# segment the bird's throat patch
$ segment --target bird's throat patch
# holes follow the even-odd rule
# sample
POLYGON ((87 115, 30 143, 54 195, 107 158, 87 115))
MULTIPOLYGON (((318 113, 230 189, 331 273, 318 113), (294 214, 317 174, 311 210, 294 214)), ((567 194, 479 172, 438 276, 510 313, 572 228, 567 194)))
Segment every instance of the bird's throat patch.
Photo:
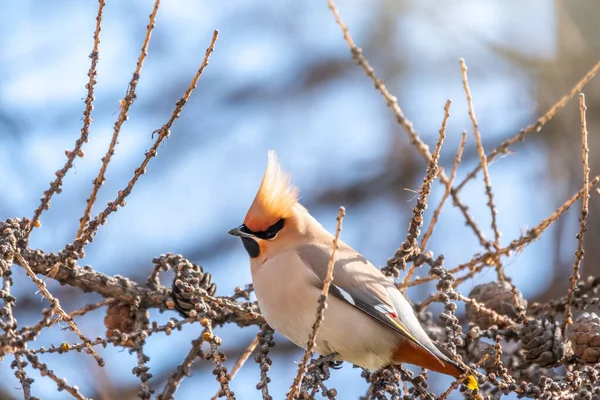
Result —
POLYGON ((255 258, 259 256, 260 252, 260 247, 256 240, 252 239, 253 238, 242 237, 241 239, 244 246, 244 247, 251 258, 255 258))

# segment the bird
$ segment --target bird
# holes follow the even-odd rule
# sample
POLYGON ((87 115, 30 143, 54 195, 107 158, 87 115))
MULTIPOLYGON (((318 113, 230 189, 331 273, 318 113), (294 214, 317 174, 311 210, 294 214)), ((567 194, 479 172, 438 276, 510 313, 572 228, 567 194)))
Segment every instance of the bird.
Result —
MULTIPOLYGON (((231 235, 239 237, 250 259, 252 281, 259 308, 269 325, 299 347, 306 349, 316 316, 317 306, 327 272, 334 237, 298 201, 299 191, 291 182, 291 175, 281 168, 275 153, 272 149, 268 154, 267 166, 257 193, 241 225, 229 231, 231 235)), ((470 389, 477 389, 477 380, 453 359, 450 353, 433 342, 421 326, 411 306, 395 285, 392 278, 386 276, 370 262, 343 241, 338 240, 338 249, 335 254, 333 275, 323 321, 317 335, 314 350, 322 356, 333 355, 336 360, 343 360, 369 370, 378 370, 387 366, 408 363, 433 371, 459 378, 470 389)))

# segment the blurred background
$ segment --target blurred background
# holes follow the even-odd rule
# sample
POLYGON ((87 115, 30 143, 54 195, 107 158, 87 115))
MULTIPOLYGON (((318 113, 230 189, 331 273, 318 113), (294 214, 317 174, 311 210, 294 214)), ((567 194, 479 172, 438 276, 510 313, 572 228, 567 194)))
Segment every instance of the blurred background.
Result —
MULTIPOLYGON (((214 28, 221 30, 217 46, 197 89, 124 208, 110 218, 87 249, 83 262, 108 275, 122 274, 142 283, 151 271, 151 258, 166 252, 180 253, 211 273, 221 296, 251 281, 247 256, 239 241, 227 235, 227 230, 240 224, 262 178, 268 149, 276 149, 283 167, 291 172, 305 205, 329 229, 334 230, 338 205, 347 209, 342 238, 378 266, 384 265, 404 238, 426 166, 363 71, 355 65, 325 0, 314 2, 239 0, 234 3, 181 0, 161 5, 134 104, 125 123, 93 215, 122 189, 152 143, 151 133, 163 125, 200 64, 214 28)), ((446 98, 454 99, 440 164, 450 169, 463 129, 470 133, 457 180, 461 180, 478 162, 457 59, 464 57, 485 148, 489 151, 543 114, 589 70, 600 56, 600 5, 596 0, 508 1, 337 0, 337 5, 355 40, 429 146, 435 145, 446 98)), ((0 218, 30 216, 79 135, 97 1, 43 1, 4 2, 0 16, 0 218)), ((64 189, 41 219, 43 227, 33 232, 31 246, 55 252, 72 240, 112 132, 119 100, 123 97, 137 59, 152 6, 152 1, 107 2, 101 37, 95 107, 86 154, 66 176, 64 189)), ((503 246, 546 217, 582 186, 579 109, 575 98, 544 129, 513 148, 514 153, 494 163, 490 168, 503 246)), ((565 294, 574 257, 579 211, 577 206, 523 253, 505 262, 507 273, 529 300, 543 300, 565 294)), ((101 370, 82 354, 41 356, 41 360, 93 398, 134 399, 140 382, 130 373, 137 360, 125 350, 110 347, 100 350, 108 365, 101 370)), ((449 268, 469 260, 481 248, 459 212, 448 201, 428 248, 436 254, 444 254, 449 268)), ((168 376, 183 359, 202 327, 189 325, 170 337, 155 334, 147 343, 153 387, 161 390, 168 376)), ((277 335, 271 389, 274 398, 281 398, 291 383, 302 352, 277 335)), ((36 323, 45 304, 21 269, 16 267, 17 316, 20 326, 36 323)), ((211 363, 198 360, 192 378, 185 378, 176 395, 181 399, 210 398, 217 390, 211 363)), ((600 80, 586 87, 592 177, 599 172, 600 80)), ((481 175, 464 188, 462 196, 489 239, 493 235, 481 175)), ((597 197, 592 196, 583 276, 598 272, 600 226, 597 197)), ((259 329, 227 327, 218 330, 230 369, 259 329)), ((358 398, 368 388, 359 371, 346 364, 327 384, 338 389, 340 399, 358 398)), ((258 368, 251 359, 231 384, 239 399, 257 399, 258 368)), ((49 287, 69 311, 100 298, 54 283, 49 287)), ((0 399, 23 397, 8 358, 0 366, 0 399)), ((34 394, 45 399, 65 399, 70 395, 57 392, 55 384, 32 371, 34 394)), ((57 325, 40 336, 34 346, 78 341, 74 334, 57 325)), ((80 328, 89 336, 104 335, 102 310, 79 319, 80 328)), ((459 288, 466 293, 476 284, 497 278, 492 269, 459 288)), ((425 224, 443 194, 443 186, 435 183, 425 224)), ((450 380, 432 373, 432 388, 439 393, 447 388, 450 380)), ((408 291, 414 301, 424 298, 434 286, 422 286, 408 291)), ((175 314, 152 312, 152 319, 164 322, 175 314)))

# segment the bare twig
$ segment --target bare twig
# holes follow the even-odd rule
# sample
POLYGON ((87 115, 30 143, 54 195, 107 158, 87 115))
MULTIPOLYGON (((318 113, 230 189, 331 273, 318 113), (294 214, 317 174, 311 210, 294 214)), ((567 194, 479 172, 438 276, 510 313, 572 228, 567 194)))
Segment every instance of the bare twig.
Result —
POLYGON ((274 331, 268 324, 264 324, 257 336, 259 340, 259 350, 257 355, 255 358, 255 362, 259 364, 260 370, 260 380, 256 387, 256 389, 261 391, 263 400, 273 399, 272 398, 269 393, 268 385, 271 379, 268 375, 272 361, 269 355, 270 350, 275 344, 273 340, 274 331))
MULTIPOLYGON (((456 279, 454 287, 470 278, 487 266, 492 265, 494 257, 509 256, 514 252, 520 252, 525 247, 537 240, 546 229, 550 226, 579 199, 583 194, 586 188, 583 188, 564 203, 548 217, 535 227, 528 230, 525 234, 514 240, 507 246, 496 251, 489 251, 482 254, 478 254, 468 262, 449 270, 450 273, 456 273, 466 269, 471 270, 467 275, 456 279)), ((401 284, 397 285, 401 289, 426 283, 437 279, 437 277, 432 275, 401 284)), ((600 174, 591 180, 587 186, 588 190, 600 182, 600 174)))
MULTIPOLYGON (((140 335, 134 339, 134 345, 131 350, 131 352, 135 352, 137 356, 137 366, 133 368, 132 373, 139 378, 141 382, 141 386, 138 392, 138 397, 144 400, 149 400, 154 391, 150 386, 149 381, 152 376, 153 375, 148 372, 150 368, 147 363, 151 359, 144 353, 145 335, 140 335)), ((139 300, 134 304, 135 308, 135 319, 134 330, 137 331, 143 330, 148 324, 148 317, 145 309, 139 309, 139 300)))
POLYGON ((588 157, 589 159, 588 135, 586 123, 586 112, 587 108, 585 102, 585 96, 582 92, 579 96, 579 103, 581 123, 582 151, 583 179, 584 187, 582 201, 582 208, 580 222, 580 229, 577 236, 578 244, 575 261, 573 265, 573 274, 570 280, 570 285, 568 290, 567 301, 565 306, 563 328, 563 336, 566 332, 567 326, 573 323, 572 318, 571 303, 572 303, 576 285, 580 278, 580 268, 584 255, 584 237, 586 230, 586 225, 589 208, 589 174, 590 170, 588 157))
POLYGON ((101 167, 97 176, 94 180, 92 191, 88 199, 84 213, 80 221, 80 225, 76 237, 77 238, 81 236, 88 221, 100 187, 104 184, 106 170, 114 154, 114 150, 123 124, 128 118, 127 114, 136 97, 136 88, 139 81, 142 68, 144 61, 147 56, 147 52, 152 32, 155 26, 156 17, 160 4, 160 0, 155 0, 152 12, 149 17, 149 22, 147 27, 140 54, 137 61, 136 67, 128 86, 125 97, 120 103, 120 113, 114 125, 113 134, 107 152, 103 158, 101 167))
MULTIPOLYGON (((587 191, 594 186, 600 181, 600 175, 592 179, 587 186, 582 189, 562 205, 552 214, 535 227, 527 231, 526 234, 514 240, 506 247, 502 248, 496 252, 488 252, 476 257, 467 264, 463 264, 450 271, 454 273, 477 264, 484 264, 480 267, 493 263, 493 257, 500 256, 508 256, 514 251, 518 252, 531 243, 538 239, 545 230, 551 225, 566 211, 587 191)), ((469 274, 471 278, 476 271, 474 268, 469 274)), ((457 278, 456 285, 462 282, 461 278, 457 278)))
POLYGON ((25 259, 21 255, 19 252, 15 252, 15 257, 17 261, 25 270, 27 274, 33 281, 39 289, 42 294, 50 303, 53 308, 58 312, 61 317, 85 344, 90 354, 92 354, 99 366, 104 366, 104 362, 102 358, 98 356, 91 344, 90 340, 83 335, 73 320, 62 308, 58 299, 52 296, 52 295, 47 289, 43 281, 38 278, 25 259))
MULTIPOLYGON (((450 395, 452 391, 456 390, 458 388, 460 380, 455 380, 446 391, 439 396, 438 400, 445 400, 450 395)), ((475 370, 481 366, 489 357, 489 353, 487 353, 478 361, 474 370, 475 370)), ((482 397, 474 397, 477 399, 484 398, 482 397)))
MULTIPOLYGON (((379 91, 394 114, 397 122, 401 125, 409 137, 411 143, 417 150, 427 164, 431 162, 432 156, 427 145, 424 142, 414 128, 412 122, 406 118, 397 101, 396 97, 390 94, 383 81, 379 79, 365 57, 363 56, 362 51, 354 42, 347 27, 342 20, 333 0, 328 0, 328 5, 343 33, 344 38, 350 49, 353 57, 358 63, 364 71, 367 76, 373 81, 375 88, 379 91)), ((476 222, 470 214, 467 207, 463 203, 455 190, 449 184, 449 180, 442 168, 439 172, 439 180, 446 188, 451 187, 450 193, 453 199, 453 204, 459 208, 465 219, 467 224, 472 230, 477 237, 481 245, 490 251, 491 247, 484 235, 479 228, 476 222)))
POLYGON ((490 318, 493 323, 501 323, 506 326, 520 326, 517 322, 506 316, 500 314, 494 310, 487 307, 483 304, 471 298, 465 296, 455 291, 453 294, 456 298, 458 300, 468 304, 472 305, 475 310, 479 313, 487 314, 490 318))
POLYGON ((302 381, 307 369, 307 364, 312 354, 313 349, 316 344, 316 338, 324 317, 329 290, 333 277, 333 271, 335 263, 335 256, 338 246, 339 237, 341 232, 343 219, 345 215, 345 207, 340 207, 338 211, 336 231, 334 237, 332 250, 328 265, 327 274, 323 283, 323 287, 318 302, 316 313, 316 319, 313 325, 311 334, 308 340, 307 347, 298 368, 298 372, 287 396, 288 400, 294 399, 300 390, 302 381))
MULTIPOLYGON (((248 359, 254 351, 259 342, 258 336, 255 336, 253 340, 247 348, 242 354, 234 366, 230 375, 230 381, 234 379, 238 372, 244 365, 248 359)), ((212 400, 217 400, 222 392, 220 389, 213 397, 212 400)))
MULTIPOLYGON (((445 138, 446 128, 447 123, 450 113, 451 100, 447 100, 445 104, 443 120, 439 132, 438 140, 434 152, 421 188, 419 197, 413 211, 413 216, 410 221, 408 234, 405 240, 393 257, 395 260, 382 269, 385 274, 396 275, 398 269, 405 269, 406 259, 411 255, 418 254, 419 250, 418 239, 423 222, 423 217, 427 204, 427 200, 430 193, 432 184, 439 172, 439 168, 438 163, 442 145, 445 138)), ((413 262, 404 279, 405 282, 409 281, 418 265, 413 262)))
POLYGON ((179 385, 185 376, 191 376, 190 369, 196 359, 202 352, 201 348, 203 341, 202 336, 192 342, 192 347, 181 364, 177 368, 175 372, 169 376, 168 380, 161 394, 158 395, 157 400, 168 400, 172 399, 179 385))
POLYGON ((59 391, 63 390, 70 394, 73 398, 80 400, 87 400, 89 399, 79 392, 79 388, 76 386, 72 386, 68 384, 66 379, 58 377, 46 364, 40 362, 37 356, 29 353, 24 353, 28 360, 34 368, 39 370, 42 376, 47 376, 55 382, 59 391))
POLYGON ((508 374, 508 370, 504 365, 501 357, 502 355, 502 348, 501 343, 502 337, 498 334, 495 339, 495 344, 494 348, 495 358, 494 362, 499 373, 506 382, 510 384, 514 382, 514 379, 508 374))
MULTIPOLYGON (((115 346, 121 346, 128 341, 137 339, 139 337, 148 337, 157 333, 163 333, 170 335, 174 329, 181 329, 184 325, 197 322, 197 318, 189 318, 182 320, 170 319, 166 324, 160 325, 153 323, 150 328, 138 330, 129 334, 119 334, 103 338, 99 337, 89 342, 94 346, 100 345, 105 346, 112 343, 115 346)), ((34 354, 44 354, 57 353, 61 354, 73 351, 80 351, 86 348, 86 343, 79 343, 70 344, 64 343, 57 347, 53 346, 47 349, 43 347, 38 349, 22 350, 15 352, 18 354, 23 354, 27 352, 34 354)))
POLYGON ((60 193, 64 177, 68 171, 73 166, 76 156, 83 157, 84 154, 82 148, 83 144, 88 142, 89 130, 92 121, 91 117, 91 113, 93 109, 94 93, 94 89, 97 74, 96 70, 99 57, 99 47, 101 26, 105 1, 99 0, 99 5, 96 20, 96 25, 93 37, 93 49, 90 55, 91 65, 88 74, 89 80, 86 85, 87 93, 83 115, 83 125, 80 136, 77 140, 74 147, 71 151, 66 150, 67 161, 63 167, 55 173, 56 179, 50 184, 50 188, 46 191, 41 199, 41 204, 35 211, 31 222, 30 229, 41 226, 39 219, 44 210, 48 209, 50 205, 50 201, 54 193, 60 193))
MULTIPOLYGON (((458 166, 460 163, 465 146, 467 138, 467 133, 463 132, 461 137, 461 141, 457 152, 455 158, 453 166, 449 180, 449 184, 444 193, 440 202, 438 206, 434 212, 430 223, 428 228, 422 239, 421 243, 421 247, 420 251, 423 252, 425 251, 428 241, 432 234, 444 204, 446 200, 450 194, 450 190, 455 179, 458 166)), ((404 283, 408 282, 406 278, 404 283)))
POLYGON ((215 365, 213 372, 217 381, 220 385, 221 389, 220 391, 224 394, 227 400, 235 400, 235 397, 229 386, 231 378, 227 373, 227 369, 224 365, 225 355, 218 350, 218 348, 222 342, 220 338, 214 335, 212 327, 212 321, 208 318, 203 318, 201 322, 205 329, 203 333, 203 339, 209 343, 210 353, 206 358, 210 358, 215 365))
POLYGON ((25 369, 25 365, 26 363, 22 360, 22 356, 19 354, 15 354, 15 359, 11 367, 16 368, 15 375, 19 380, 21 382, 21 386, 23 391, 23 395, 25 400, 29 400, 32 398, 31 391, 31 384, 33 383, 33 379, 28 376, 25 369))
MULTIPOLYGON (((95 292, 106 298, 133 304, 138 298, 142 307, 166 309, 171 298, 170 291, 163 287, 153 290, 143 285, 139 285, 132 281, 121 276, 112 277, 93 270, 88 267, 80 267, 76 265, 71 269, 61 264, 55 279, 62 284, 67 284, 87 292, 95 292), (77 270, 77 278, 73 279, 73 270, 77 270)), ((265 322, 263 317, 258 312, 256 305, 248 305, 232 301, 227 297, 213 297, 203 292, 204 299, 218 309, 218 316, 214 319, 215 324, 235 323, 241 326, 260 325, 265 322)), ((45 253, 40 250, 23 249, 19 248, 24 259, 28 262, 31 269, 38 274, 45 274, 47 270, 57 263, 60 256, 54 253, 45 253)))
MULTIPOLYGON (((24 342, 34 340, 41 331, 45 328, 53 326, 55 323, 60 322, 62 319, 61 315, 51 318, 53 313, 53 308, 43 310, 44 318, 34 325, 32 326, 22 328, 17 332, 17 336, 20 336, 24 342)), ((107 305, 108 305, 114 301, 111 299, 106 299, 98 302, 89 304, 79 309, 68 314, 72 318, 86 314, 89 312, 107 305)))
POLYGON ((197 85, 199 79, 208 63, 210 55, 214 49, 214 46, 218 37, 218 31, 214 30, 211 42, 205 54, 203 61, 201 65, 182 98, 178 101, 172 114, 167 123, 154 133, 158 133, 156 141, 149 151, 145 152, 145 158, 139 167, 135 169, 134 175, 125 188, 119 192, 114 201, 108 203, 107 207, 101 212, 89 223, 81 234, 74 240, 72 248, 67 248, 61 252, 65 259, 69 257, 76 258, 80 256, 80 253, 84 246, 92 240, 99 226, 105 223, 109 215, 117 210, 119 206, 124 206, 126 197, 130 194, 133 188, 141 175, 145 174, 147 166, 151 159, 156 156, 158 148, 164 139, 168 138, 170 134, 170 129, 174 121, 179 117, 181 112, 197 85))
MULTIPOLYGON (((541 131, 544 125, 550 121, 558 111, 562 109, 574 96, 581 91, 583 87, 589 83, 600 70, 600 60, 587 72, 585 76, 581 78, 571 90, 554 104, 546 113, 537 120, 535 124, 530 125, 519 132, 518 134, 499 145, 488 157, 486 162, 489 164, 500 155, 506 153, 509 147, 518 142, 523 141, 528 134, 541 131)), ((455 188, 456 192, 460 191, 466 184, 469 181, 475 177, 478 172, 483 168, 481 163, 455 188)))
MULTIPOLYGON (((3 304, 0 310, 0 327, 7 333, 2 337, 0 335, 0 343, 4 344, 0 351, 0 356, 10 352, 18 347, 23 349, 26 345, 20 340, 21 338, 16 331, 17 327, 17 321, 12 310, 16 303, 16 299, 11 293, 11 288, 13 284, 13 264, 17 243, 22 242, 17 239, 18 236, 26 236, 30 230, 30 224, 21 224, 22 232, 14 232, 14 225, 8 224, 7 228, 2 230, 0 238, 0 274, 2 277, 2 289, 0 292, 0 298, 3 304), (8 342, 17 342, 16 345, 4 345, 8 342)), ((14 360, 11 364, 11 368, 16 370, 14 374, 20 381, 25 400, 31 399, 31 384, 34 380, 29 377, 25 369, 26 364, 22 359, 21 355, 15 353, 14 360)))
MULTIPOLYGON (((490 209, 492 221, 491 224, 494 234, 494 247, 497 251, 500 248, 499 243, 500 233, 497 224, 497 211, 494 202, 491 181, 487 166, 487 158, 484 150, 476 116, 474 110, 471 93, 468 82, 467 73, 467 68, 464 59, 460 59, 460 64, 463 84, 468 104, 469 113, 472 123, 478 152, 483 170, 486 194, 488 198, 488 206, 490 209)), ((499 281, 505 281, 506 279, 503 272, 502 265, 499 259, 495 259, 497 273, 499 281)))

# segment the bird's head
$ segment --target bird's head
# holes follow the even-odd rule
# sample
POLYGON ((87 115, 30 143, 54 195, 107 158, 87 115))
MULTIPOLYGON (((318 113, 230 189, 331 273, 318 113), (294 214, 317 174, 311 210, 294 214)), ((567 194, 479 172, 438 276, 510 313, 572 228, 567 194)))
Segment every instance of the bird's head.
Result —
POLYGON ((274 151, 270 151, 268 155, 268 164, 257 194, 247 213, 242 225, 229 231, 229 234, 240 237, 246 250, 251 258, 255 258, 265 253, 270 248, 277 247, 288 240, 298 228, 297 214, 301 207, 298 202, 298 189, 291 185, 291 176, 282 170, 278 162, 274 151))

